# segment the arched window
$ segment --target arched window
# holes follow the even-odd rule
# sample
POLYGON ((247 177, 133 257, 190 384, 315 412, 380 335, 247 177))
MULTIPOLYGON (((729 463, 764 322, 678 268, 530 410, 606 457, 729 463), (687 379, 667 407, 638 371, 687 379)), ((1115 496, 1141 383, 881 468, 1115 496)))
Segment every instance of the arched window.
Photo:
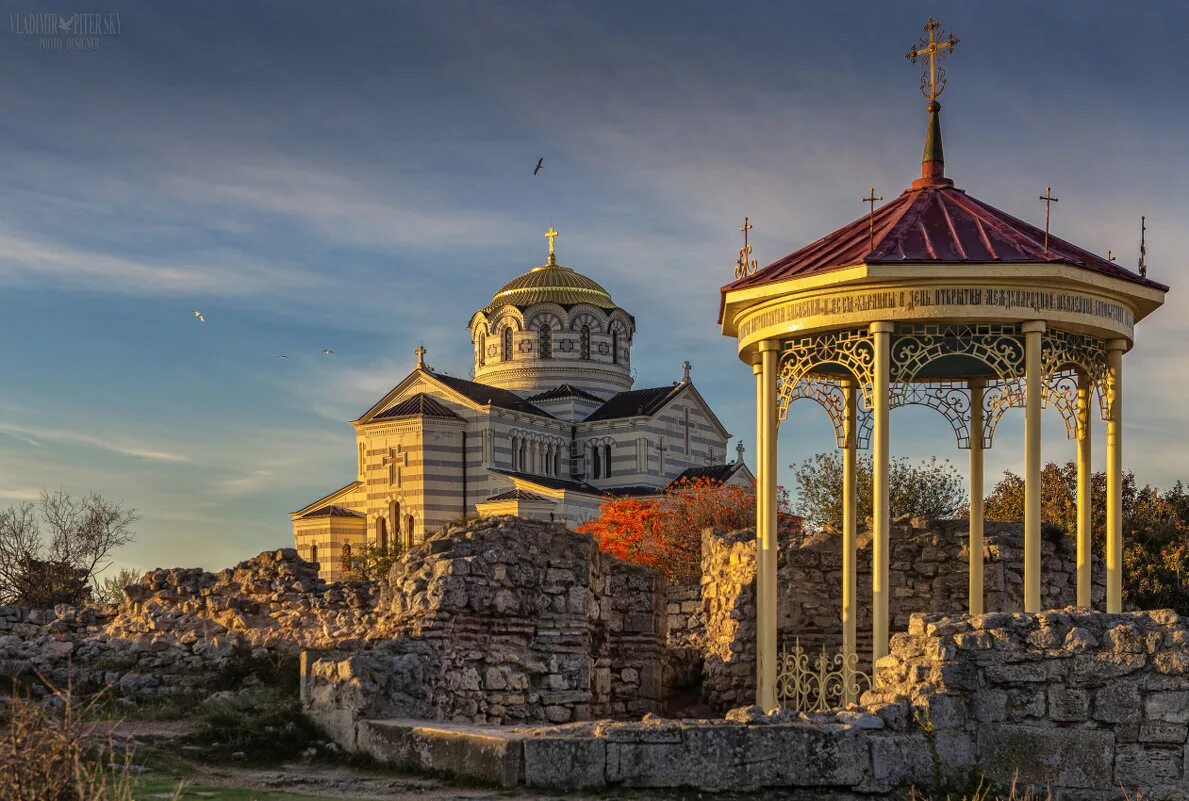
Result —
POLYGON ((318 549, 316 544, 311 544, 310 549, 310 561, 316 568, 319 567, 318 556, 318 549))
POLYGON ((555 477, 561 475, 561 449, 560 446, 555 448, 553 455, 553 474, 555 477))
POLYGON ((511 326, 504 329, 502 336, 502 361, 510 361, 513 357, 513 332, 511 326))
POLYGON ((603 464, 604 470, 604 474, 602 477, 607 478, 611 477, 611 461, 612 445, 608 443, 603 446, 604 452, 603 464))
POLYGON ((614 364, 619 364, 619 337, 617 329, 612 329, 612 339, 611 350, 612 360, 614 364))
POLYGON ((586 360, 591 359, 591 330, 589 325, 583 325, 580 330, 580 358, 586 360))
POLYGON ((384 517, 380 517, 377 521, 377 543, 381 551, 387 553, 388 538, 387 522, 384 517))
POLYGON ((410 514, 405 517, 405 541, 406 547, 412 547, 414 539, 415 521, 414 516, 410 514))
POLYGON ((341 561, 340 566, 342 571, 346 572, 351 570, 352 566, 352 551, 350 543, 345 543, 342 548, 341 553, 341 561))
POLYGON ((486 360, 486 335, 484 330, 481 330, 478 337, 478 363, 480 367, 485 366, 486 360))
POLYGON ((539 331, 540 347, 540 358, 545 359, 552 359, 552 330, 550 325, 546 323, 541 326, 539 331))
POLYGON ((601 477, 601 455, 599 446, 596 445, 591 448, 592 459, 591 470, 591 476, 596 479, 601 477))

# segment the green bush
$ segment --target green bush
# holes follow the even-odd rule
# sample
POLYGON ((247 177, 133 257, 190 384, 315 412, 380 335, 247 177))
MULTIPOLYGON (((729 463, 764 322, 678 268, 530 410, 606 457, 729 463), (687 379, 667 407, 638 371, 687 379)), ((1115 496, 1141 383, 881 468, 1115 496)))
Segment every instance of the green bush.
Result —
POLYGON ((195 729, 186 739, 187 744, 203 746, 203 758, 209 761, 240 759, 255 763, 273 762, 297 757, 318 739, 317 729, 302 712, 299 699, 295 695, 270 687, 261 687, 209 699, 199 708, 195 729))

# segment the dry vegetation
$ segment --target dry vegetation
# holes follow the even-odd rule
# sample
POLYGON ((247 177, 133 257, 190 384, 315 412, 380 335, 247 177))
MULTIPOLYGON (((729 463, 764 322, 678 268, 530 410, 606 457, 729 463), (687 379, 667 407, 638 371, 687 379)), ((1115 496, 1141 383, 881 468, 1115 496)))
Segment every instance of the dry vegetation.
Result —
MULTIPOLYGON (((0 741, 0 799, 7 801, 134 801, 134 768, 131 748, 101 734, 91 714, 94 701, 81 703, 73 699, 68 690, 57 690, 48 702, 34 702, 15 692, 0 715, 3 726, 3 737, 0 741)), ((182 789, 179 785, 175 797, 179 797, 182 789)))

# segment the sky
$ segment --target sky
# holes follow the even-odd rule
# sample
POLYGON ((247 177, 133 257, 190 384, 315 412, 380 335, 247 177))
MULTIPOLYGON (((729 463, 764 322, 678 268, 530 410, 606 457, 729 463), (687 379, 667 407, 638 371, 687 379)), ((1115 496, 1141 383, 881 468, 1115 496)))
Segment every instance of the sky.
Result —
MULTIPOLYGON (((1044 220, 1038 193, 1054 188, 1053 234, 1134 267, 1141 214, 1147 214, 1149 276, 1172 286, 1166 306, 1139 325, 1136 349, 1126 357, 1126 462, 1140 480, 1166 486, 1189 475, 1179 437, 1189 422, 1189 302, 1177 286, 1189 201, 1186 148, 1189 5, 1158 2, 970 3, 600 2, 128 2, 6 2, 0 32, 0 376, 0 505, 35 499, 43 489, 98 493, 138 509, 137 542, 117 555, 121 565, 221 567, 292 542, 289 514, 354 476, 353 420, 410 371, 422 341, 435 368, 465 377, 472 359, 466 321, 502 284, 544 260, 546 228, 556 225, 558 260, 600 281, 638 321, 632 357, 642 387, 669 384, 689 358, 699 390, 749 449, 754 438, 754 380, 716 324, 719 286, 730 280, 746 214, 761 267, 863 214, 867 187, 892 200, 918 173, 926 119, 918 71, 903 58, 931 13, 960 38, 942 100, 947 174, 974 196, 1037 224, 1044 220), (94 50, 59 49, 13 20, 27 12, 110 15, 94 50)), ((942 416, 911 407, 892 414, 893 454, 966 462, 942 416)), ((824 414, 811 404, 797 404, 781 431, 782 466, 834 447, 824 414)), ((1022 410, 1011 411, 987 454, 988 484, 1023 461, 1022 410)), ((1053 411, 1044 418, 1045 460, 1065 461, 1075 453, 1053 411)))

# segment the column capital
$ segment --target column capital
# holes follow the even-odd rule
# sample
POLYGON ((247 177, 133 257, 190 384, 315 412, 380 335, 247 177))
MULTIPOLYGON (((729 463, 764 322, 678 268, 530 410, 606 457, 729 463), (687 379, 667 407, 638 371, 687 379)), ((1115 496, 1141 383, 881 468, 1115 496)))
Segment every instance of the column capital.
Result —
POLYGON ((762 360, 757 359, 752 363, 753 371, 753 375, 757 376, 761 374, 763 370, 762 360))
POLYGON ((1105 346, 1107 351, 1121 351, 1125 352, 1128 350, 1129 344, 1128 340, 1121 338, 1107 340, 1105 346))
POLYGON ((758 349, 760 353, 772 351, 780 351, 784 345, 780 341, 774 340, 765 340, 758 343, 758 349))
POLYGON ((894 329, 894 323, 889 321, 874 321, 869 324, 869 332, 873 334, 886 333, 893 333, 894 329))
POLYGON ((1034 333, 1044 333, 1047 328, 1046 322, 1042 320, 1025 321, 1021 325, 1021 332, 1025 334, 1034 333))

